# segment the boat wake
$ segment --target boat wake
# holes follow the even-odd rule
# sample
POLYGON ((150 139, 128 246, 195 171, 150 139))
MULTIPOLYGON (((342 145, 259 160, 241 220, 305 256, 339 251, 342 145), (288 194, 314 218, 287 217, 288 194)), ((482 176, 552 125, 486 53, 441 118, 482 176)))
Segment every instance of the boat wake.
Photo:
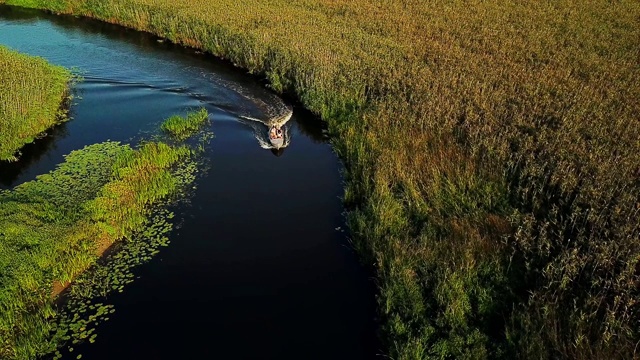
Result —
POLYGON ((239 122, 251 128, 258 143, 261 148, 271 150, 278 156, 282 154, 283 149, 289 146, 291 140, 290 127, 288 123, 291 119, 293 114, 293 110, 291 106, 287 104, 277 95, 265 89, 260 89, 260 91, 256 91, 245 88, 236 83, 228 82, 220 78, 210 79, 210 80, 233 91, 242 97, 248 100, 253 105, 251 109, 248 106, 242 107, 236 113, 239 122))

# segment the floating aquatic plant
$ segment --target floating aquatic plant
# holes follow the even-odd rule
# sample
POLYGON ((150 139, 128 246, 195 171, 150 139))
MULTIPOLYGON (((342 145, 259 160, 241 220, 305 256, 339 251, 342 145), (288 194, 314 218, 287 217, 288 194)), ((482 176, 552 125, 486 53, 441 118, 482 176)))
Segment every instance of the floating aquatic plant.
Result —
POLYGON ((55 351, 62 344, 75 345, 84 340, 95 341, 94 325, 99 321, 105 321, 114 310, 110 304, 94 301, 114 291, 121 291, 133 278, 130 268, 150 259, 160 246, 167 246, 173 215, 166 207, 181 197, 187 196, 198 170, 194 157, 196 151, 183 145, 169 145, 159 141, 143 142, 137 149, 115 142, 95 144, 70 153, 55 170, 10 190, 0 191, 0 340, 0 357, 10 359, 29 359, 55 351), (73 285, 65 292, 61 309, 54 298, 73 280, 73 285), (102 253, 118 241, 118 248, 105 259, 98 261, 102 253))

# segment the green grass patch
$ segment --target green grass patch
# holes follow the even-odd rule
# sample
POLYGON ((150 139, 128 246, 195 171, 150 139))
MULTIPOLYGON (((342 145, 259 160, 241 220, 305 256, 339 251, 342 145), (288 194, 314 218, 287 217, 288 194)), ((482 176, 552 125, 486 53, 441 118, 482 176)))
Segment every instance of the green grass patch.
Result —
POLYGON ((151 205, 175 192, 180 183, 171 170, 175 164, 189 157, 191 151, 183 147, 174 148, 162 143, 146 143, 137 150, 113 141, 89 146, 68 155, 65 162, 52 172, 17 187, 13 190, 0 192, 0 288, 0 337, 3 341, 0 353, 2 358, 30 359, 54 350, 56 344, 51 342, 49 337, 56 314, 52 297, 53 282, 67 283, 96 262, 101 251, 118 239, 127 238, 145 224, 151 205))
POLYGON ((141 144, 137 149, 115 142, 107 142, 88 146, 67 155, 64 162, 51 172, 40 176, 11 190, 0 191, 0 359, 32 359, 55 351, 62 344, 96 339, 90 327, 113 310, 109 305, 93 303, 96 296, 102 296, 111 291, 121 291, 125 285, 134 279, 130 268, 147 260, 157 252, 159 247, 168 244, 167 233, 171 228, 170 219, 174 216, 164 209, 165 205, 187 194, 181 192, 196 179, 197 165, 193 160, 194 150, 185 146, 154 141, 141 144), (56 306, 54 297, 58 294, 60 287, 76 280, 62 308, 56 306), (120 239, 120 249, 98 264, 101 253, 120 239))
POLYGON ((22 146, 33 141, 49 128, 64 120, 65 114, 62 108, 63 101, 69 96, 68 85, 72 78, 71 72, 61 67, 52 65, 43 59, 20 54, 0 45, 0 102, 0 161, 7 160, 17 160, 17 153, 22 146))
POLYGON ((206 109, 202 108, 200 110, 188 113, 186 116, 174 115, 164 121, 161 125, 161 129, 176 139, 181 141, 190 137, 198 131, 208 120, 208 113, 206 109))

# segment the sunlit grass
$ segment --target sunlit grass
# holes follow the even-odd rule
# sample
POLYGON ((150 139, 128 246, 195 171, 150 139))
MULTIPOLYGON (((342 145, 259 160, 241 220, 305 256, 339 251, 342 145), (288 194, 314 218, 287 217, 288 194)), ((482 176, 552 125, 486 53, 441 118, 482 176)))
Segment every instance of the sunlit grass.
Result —
POLYGON ((188 156, 189 150, 182 148, 174 148, 162 143, 147 143, 137 150, 117 143, 108 142, 89 146, 68 155, 65 162, 51 173, 39 176, 37 180, 23 184, 11 191, 0 192, 0 307, 0 336, 3 340, 0 356, 4 358, 29 359, 56 349, 48 340, 53 315, 52 288, 54 282, 67 283, 95 262, 99 252, 115 241, 129 235, 144 223, 151 204, 171 193, 179 185, 169 170, 176 162, 188 156))
MULTIPOLYGON (((54 284, 67 284, 96 262, 101 253, 116 241, 128 238, 145 228, 154 205, 174 194, 189 181, 193 181, 192 177, 185 177, 184 169, 194 151, 181 145, 170 146, 162 142, 145 142, 137 149, 114 142, 104 142, 71 152, 54 171, 38 176, 36 180, 22 184, 11 190, 0 191, 0 340, 0 359, 31 359, 54 351, 73 329, 73 319, 67 319, 64 336, 58 335, 52 338, 57 312, 54 303, 54 284)), ((85 331, 78 336, 88 335, 85 331)))
POLYGON ((191 112, 185 116, 175 115, 165 120, 161 125, 161 129, 171 135, 178 140, 184 140, 191 136, 201 128, 206 122, 208 118, 208 113, 206 109, 203 108, 197 111, 191 112))
POLYGON ((52 65, 43 59, 20 54, 0 45, 0 161, 7 160, 16 160, 16 154, 23 145, 33 141, 46 130, 62 120, 64 115, 61 108, 62 102, 68 94, 67 86, 71 79, 71 72, 61 67, 52 65))
POLYGON ((61 0, 30 4, 20 0, 7 0, 16 3, 90 16, 157 34, 175 42, 208 50, 268 79, 275 90, 294 92, 305 105, 329 121, 334 147, 346 164, 346 201, 351 234, 367 262, 375 264, 380 292, 378 297, 384 345, 393 359, 436 358, 631 358, 637 355, 640 288, 639 259, 640 129, 637 116, 640 112, 640 1, 540 1, 535 3, 506 1, 426 1, 274 0, 223 1, 177 0, 61 0))

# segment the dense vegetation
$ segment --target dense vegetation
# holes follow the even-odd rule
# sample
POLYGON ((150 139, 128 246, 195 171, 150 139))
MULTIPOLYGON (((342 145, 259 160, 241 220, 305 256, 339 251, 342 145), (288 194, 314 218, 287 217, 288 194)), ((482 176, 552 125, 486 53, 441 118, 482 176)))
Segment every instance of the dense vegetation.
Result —
POLYGON ((61 67, 52 65, 43 59, 20 54, 0 45, 0 101, 0 160, 16 160, 16 152, 25 144, 31 142, 46 130, 65 118, 61 106, 63 101, 68 94, 67 86, 71 78, 71 72, 61 67))
MULTIPOLYGON (((185 146, 171 146, 161 142, 146 142, 138 150, 112 141, 89 146, 69 154, 57 169, 11 190, 0 191, 0 358, 30 359, 53 351, 77 330, 78 316, 68 317, 61 324, 54 297, 74 278, 94 264, 101 254, 117 240, 129 239, 137 235, 138 243, 129 245, 129 256, 119 255, 115 259, 126 265, 138 260, 131 255, 148 256, 150 245, 141 242, 149 238, 155 239, 160 232, 148 221, 153 206, 182 188, 194 179, 185 172, 193 151, 185 146)), ((115 269, 91 275, 95 279, 101 274, 103 283, 114 285, 114 274, 122 273, 124 264, 115 269)), ((76 303, 83 312, 88 296, 75 295, 76 303)), ((115 278, 116 290, 121 288, 129 277, 115 278)), ((88 335, 86 331, 76 334, 79 340, 88 335)), ((86 284, 82 288, 82 292, 94 291, 86 284)), ((103 306, 94 317, 103 315, 103 306)), ((163 228, 165 222, 155 221, 163 228)), ((83 319, 85 328, 88 321, 83 319)))
POLYGON ((191 112, 184 117, 179 115, 172 116, 164 121, 161 125, 161 129, 169 134, 177 140, 184 140, 191 136, 201 128, 206 122, 208 118, 208 113, 206 109, 202 108, 200 110, 191 112))
POLYGON ((336 149, 345 162, 347 173, 346 201, 351 232, 362 255, 377 271, 383 340, 391 358, 634 358, 640 350, 640 129, 637 115, 640 111, 640 2, 634 0, 606 1, 543 0, 535 3, 506 1, 249 0, 245 1, 153 0, 3 0, 9 3, 89 16, 158 34, 175 42, 208 50, 268 79, 275 90, 290 92, 329 122, 336 149))

